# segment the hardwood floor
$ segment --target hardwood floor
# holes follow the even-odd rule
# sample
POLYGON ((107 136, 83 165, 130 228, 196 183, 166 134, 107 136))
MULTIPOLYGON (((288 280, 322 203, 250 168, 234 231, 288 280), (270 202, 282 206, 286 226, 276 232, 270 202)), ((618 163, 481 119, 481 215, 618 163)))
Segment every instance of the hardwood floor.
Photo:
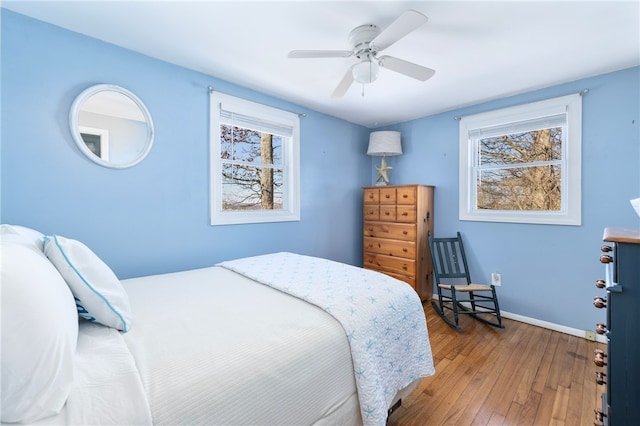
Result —
POLYGON ((562 333, 511 320, 504 319, 505 329, 501 330, 483 324, 467 316, 462 316, 461 323, 462 330, 457 332, 445 324, 433 310, 429 303, 424 304, 436 372, 434 376, 424 379, 416 389, 389 418, 388 426, 464 425, 593 425, 595 407, 600 406, 600 396, 604 388, 595 383, 596 367, 592 361, 595 348, 604 349, 605 345, 562 333))

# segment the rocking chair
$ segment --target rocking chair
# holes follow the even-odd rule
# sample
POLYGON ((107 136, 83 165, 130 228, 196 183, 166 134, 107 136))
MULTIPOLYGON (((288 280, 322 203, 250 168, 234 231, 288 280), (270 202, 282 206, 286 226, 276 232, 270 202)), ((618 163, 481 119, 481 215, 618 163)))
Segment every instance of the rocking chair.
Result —
POLYGON ((460 330, 459 315, 467 314, 478 320, 498 328, 504 328, 494 285, 475 284, 471 282, 470 274, 468 268, 460 232, 458 232, 457 237, 441 238, 435 238, 429 233, 428 237, 433 265, 434 279, 437 286, 438 302, 432 299, 431 303, 434 309, 446 323, 457 330, 460 330), (462 294, 467 294, 469 298, 463 299, 458 298, 462 294), (445 314, 445 310, 452 310, 453 316, 445 314))

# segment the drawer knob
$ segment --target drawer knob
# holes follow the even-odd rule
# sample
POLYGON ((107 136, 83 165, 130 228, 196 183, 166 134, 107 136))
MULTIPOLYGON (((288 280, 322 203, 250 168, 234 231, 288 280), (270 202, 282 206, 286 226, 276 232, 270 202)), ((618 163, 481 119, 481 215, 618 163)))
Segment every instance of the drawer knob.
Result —
POLYGON ((600 309, 602 308, 606 308, 607 306, 607 301, 605 298, 599 297, 595 297, 593 303, 595 307, 600 309))
POLYGON ((385 215, 388 216, 390 215, 390 212, 385 212, 385 215))
POLYGON ((600 385, 606 384, 606 373, 602 372, 596 372, 596 382, 599 386, 600 385))
POLYGON ((604 323, 597 323, 595 332, 602 335, 606 333, 606 327, 604 323))
POLYGON ((407 212, 403 212, 402 215, 403 216, 408 216, 408 213, 407 212))
POLYGON ((599 367, 602 367, 607 365, 605 359, 607 355, 602 350, 598 349, 596 350, 595 351, 594 364, 599 367))
POLYGON ((408 269, 406 264, 404 265, 402 265, 402 269, 406 271, 408 269))
POLYGON ((603 254, 603 255, 600 256, 600 262, 606 264, 611 263, 613 262, 613 258, 612 256, 603 254))
POLYGON ((387 198, 390 198, 390 196, 391 195, 387 194, 386 193, 385 198, 389 199, 387 198))
POLYGON ((603 426, 604 424, 604 417, 606 417, 606 414, 603 412, 597 409, 594 410, 595 416, 594 425, 597 426, 603 426))
POLYGON ((612 247, 607 245, 603 245, 601 248, 601 251, 607 253, 605 252, 610 252, 612 251, 612 247))
POLYGON ((599 280, 596 280, 596 287, 602 289, 604 289, 606 287, 606 283, 605 280, 601 279, 597 279, 599 280))
POLYGON ((407 235, 409 233, 407 231, 403 231, 403 235, 407 235))

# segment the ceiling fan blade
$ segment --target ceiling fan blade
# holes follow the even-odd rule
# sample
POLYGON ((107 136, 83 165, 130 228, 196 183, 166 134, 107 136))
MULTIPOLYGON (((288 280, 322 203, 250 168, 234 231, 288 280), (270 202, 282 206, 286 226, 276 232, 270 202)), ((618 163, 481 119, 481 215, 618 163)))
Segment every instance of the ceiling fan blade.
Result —
POLYGON ((353 55, 353 51, 341 50, 294 50, 289 52, 288 58, 334 58, 349 57, 353 55))
POLYGON ((353 66, 350 66, 347 71, 338 85, 332 94, 330 98, 340 98, 344 96, 350 87, 354 80, 352 70, 353 66))
POLYGON ((425 81, 432 77, 435 73, 435 70, 410 62, 397 58, 389 56, 383 56, 378 58, 379 64, 380 66, 394 71, 421 81, 425 81))
POLYGON ((393 22, 371 41, 370 45, 374 46, 373 50, 378 52, 383 50, 390 46, 408 34, 427 22, 428 18, 421 13, 411 9, 406 11, 393 22))

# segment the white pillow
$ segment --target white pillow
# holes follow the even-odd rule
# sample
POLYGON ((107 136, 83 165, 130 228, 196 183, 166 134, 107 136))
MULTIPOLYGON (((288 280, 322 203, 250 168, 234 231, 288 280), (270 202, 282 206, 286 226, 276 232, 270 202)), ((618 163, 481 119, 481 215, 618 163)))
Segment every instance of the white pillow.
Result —
POLYGON ((119 280, 110 268, 84 244, 75 240, 54 235, 45 237, 44 252, 66 281, 76 300, 77 309, 80 316, 90 321, 94 321, 125 332, 129 330, 131 323, 131 310, 128 296, 119 280))
POLYGON ((0 239, 22 242, 26 244, 33 244, 41 251, 43 252, 44 234, 30 228, 18 225, 2 224, 0 226, 0 239))
POLYGON ((78 335, 78 318, 73 296, 64 280, 38 247, 5 233, 4 229, 0 246, 1 320, 1 422, 17 422, 30 423, 59 413, 66 401, 73 383, 74 359, 78 335))

